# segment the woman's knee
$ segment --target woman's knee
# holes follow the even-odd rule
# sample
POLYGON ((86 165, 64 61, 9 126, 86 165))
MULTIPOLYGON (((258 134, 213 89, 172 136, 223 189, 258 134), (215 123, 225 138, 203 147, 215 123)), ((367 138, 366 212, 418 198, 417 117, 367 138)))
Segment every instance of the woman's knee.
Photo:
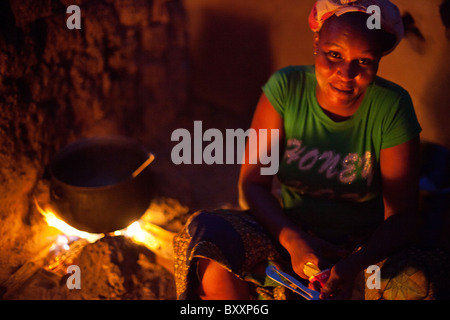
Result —
POLYGON ((248 283, 238 278, 237 276, 230 272, 217 262, 209 259, 199 258, 197 264, 197 269, 199 280, 198 294, 201 299, 209 300, 236 300, 249 299, 249 290, 248 283))

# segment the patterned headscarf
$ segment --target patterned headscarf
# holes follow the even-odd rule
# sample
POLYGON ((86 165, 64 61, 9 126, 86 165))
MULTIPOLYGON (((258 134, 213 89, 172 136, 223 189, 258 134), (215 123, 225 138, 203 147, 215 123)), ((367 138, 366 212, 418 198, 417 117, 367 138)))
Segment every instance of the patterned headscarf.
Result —
MULTIPOLYGON (((367 8, 372 5, 376 5, 380 8, 381 14, 381 28, 385 31, 395 36, 396 41, 394 45, 382 54, 386 55, 394 50, 400 42, 404 35, 404 28, 399 10, 396 5, 395 5, 388 0, 317 0, 309 16, 309 24, 311 29, 315 32, 320 31, 325 21, 332 16, 335 15, 339 16, 345 13, 352 12, 362 12, 367 13, 367 8)), ((372 14, 370 11, 368 14, 372 14)))

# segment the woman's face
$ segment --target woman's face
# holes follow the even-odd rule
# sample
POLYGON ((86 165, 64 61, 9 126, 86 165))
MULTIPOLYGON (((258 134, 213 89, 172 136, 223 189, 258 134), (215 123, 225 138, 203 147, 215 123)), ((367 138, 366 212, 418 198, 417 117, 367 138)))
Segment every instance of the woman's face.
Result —
POLYGON ((381 56, 381 48, 376 34, 365 25, 361 26, 361 18, 344 15, 340 17, 334 17, 325 23, 320 33, 315 35, 314 42, 315 49, 317 53, 315 62, 317 83, 318 83, 316 94, 319 103, 322 107, 331 111, 343 110, 345 116, 344 108, 350 111, 358 107, 366 90, 375 78, 381 56))

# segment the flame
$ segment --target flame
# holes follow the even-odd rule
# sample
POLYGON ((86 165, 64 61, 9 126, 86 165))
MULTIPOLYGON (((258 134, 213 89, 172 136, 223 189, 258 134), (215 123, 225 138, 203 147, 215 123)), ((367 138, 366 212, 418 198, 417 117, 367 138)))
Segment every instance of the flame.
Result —
POLYGON ((35 199, 36 206, 38 210, 43 216, 48 225, 57 229, 61 231, 65 235, 71 237, 71 236, 85 239, 91 243, 95 242, 103 236, 102 234, 91 233, 79 230, 69 225, 65 222, 57 217, 55 213, 49 208, 43 209, 35 199))
MULTIPOLYGON (((44 210, 39 204, 35 198, 35 203, 38 210, 43 216, 48 225, 57 229, 62 232, 65 237, 57 237, 56 245, 66 250, 69 250, 69 238, 74 237, 85 239, 89 242, 92 243, 103 237, 103 234, 91 233, 79 230, 69 225, 65 222, 57 217, 57 216, 51 209, 47 207, 44 210)), ((141 228, 139 221, 135 221, 126 228, 111 233, 117 236, 122 235, 129 238, 138 243, 146 246, 150 249, 159 249, 160 244, 156 237, 141 228)))
POLYGON ((156 238, 150 233, 142 229, 141 225, 140 225, 139 221, 135 221, 125 229, 116 231, 113 233, 116 235, 123 235, 130 238, 136 242, 144 245, 152 249, 157 249, 160 245, 156 238))

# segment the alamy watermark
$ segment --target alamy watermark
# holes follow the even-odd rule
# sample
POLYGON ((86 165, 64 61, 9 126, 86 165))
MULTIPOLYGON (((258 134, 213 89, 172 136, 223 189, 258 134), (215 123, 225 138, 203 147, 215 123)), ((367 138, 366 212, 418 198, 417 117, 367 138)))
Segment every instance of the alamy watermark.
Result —
POLYGON ((194 127, 193 134, 186 129, 182 128, 174 130, 171 136, 171 140, 180 142, 172 148, 171 155, 171 159, 173 163, 177 165, 184 164, 242 164, 246 163, 251 164, 255 164, 259 163, 264 166, 260 168, 261 175, 274 175, 278 172, 279 166, 279 129, 260 129, 257 131, 251 128, 245 131, 242 129, 226 129, 224 134, 218 129, 211 128, 203 132, 203 126, 202 121, 194 121, 194 127), (204 147, 203 142, 210 142, 204 147), (246 150, 246 142, 248 139, 248 147, 246 150), (244 152, 248 149, 248 153, 244 152))
MULTIPOLYGON (((379 266, 375 265, 371 265, 366 269, 365 273, 370 275, 366 281, 366 286, 369 290, 376 289, 381 289, 381 271, 379 266)), ((67 269, 67 273, 69 276, 66 281, 66 285, 69 290, 77 289, 80 290, 81 288, 81 271, 79 265, 70 265, 67 269)))
POLYGON ((381 10, 379 6, 375 5, 372 5, 367 8, 367 12, 370 16, 366 22, 367 28, 371 30, 376 29, 381 29, 381 10))
POLYGON ((81 289, 81 271, 79 266, 77 265, 69 265, 67 269, 67 274, 70 274, 66 281, 66 285, 69 290, 77 289, 81 289))
POLYGON ((81 29, 81 10, 79 6, 75 5, 69 5, 71 6, 67 7, 66 13, 71 15, 67 18, 66 23, 67 28, 70 30, 77 29, 81 29))
MULTIPOLYGON (((66 25, 69 30, 77 29, 81 29, 81 8, 77 5, 71 5, 67 8, 66 13, 71 15, 66 19, 66 25)), ((372 30, 373 29, 381 29, 381 10, 379 6, 375 5, 372 5, 367 8, 367 12, 370 16, 367 21, 367 28, 372 30)))

